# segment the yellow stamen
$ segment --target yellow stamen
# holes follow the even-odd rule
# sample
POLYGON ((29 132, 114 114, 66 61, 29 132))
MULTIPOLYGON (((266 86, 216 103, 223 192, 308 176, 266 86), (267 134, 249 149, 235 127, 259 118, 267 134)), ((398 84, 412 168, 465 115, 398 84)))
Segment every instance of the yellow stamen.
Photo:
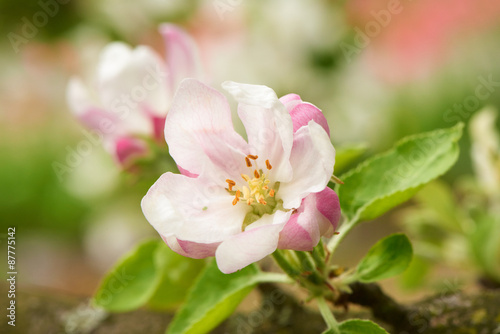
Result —
MULTIPOLYGON (((236 195, 232 201, 233 205, 235 205, 240 201, 246 202, 249 205, 261 204, 262 205, 268 205, 267 199, 274 197, 276 197, 276 190, 271 188, 269 184, 271 183, 266 174, 262 170, 258 168, 257 162, 255 162, 255 168, 252 175, 240 174, 242 178, 246 183, 246 186, 237 187, 236 182, 230 179, 226 179, 228 186, 227 190, 236 195), (235 192, 233 193, 233 187, 235 192)), ((245 162, 248 167, 253 167, 253 163, 252 160, 258 160, 258 155, 247 155, 245 158, 245 162)), ((270 170, 272 167, 268 159, 266 162, 266 167, 270 170)), ((271 200, 271 204, 276 202, 275 200, 271 200)))

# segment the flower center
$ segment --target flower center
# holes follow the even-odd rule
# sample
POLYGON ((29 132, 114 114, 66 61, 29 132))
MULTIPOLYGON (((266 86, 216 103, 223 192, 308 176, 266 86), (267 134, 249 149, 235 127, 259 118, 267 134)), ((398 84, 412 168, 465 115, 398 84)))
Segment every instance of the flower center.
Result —
MULTIPOLYGON (((254 155, 248 155, 245 159, 246 164, 249 169, 253 169, 253 173, 249 175, 245 174, 241 174, 242 179, 246 182, 246 185, 242 186, 241 189, 236 186, 236 182, 227 178, 228 187, 227 190, 235 196, 232 203, 234 205, 241 201, 246 203, 247 205, 258 204, 267 205, 268 198, 274 198, 277 191, 269 186, 271 182, 267 177, 263 170, 258 168, 257 163, 258 156, 254 155), (236 187, 235 191, 232 187, 236 187)), ((266 160, 266 168, 271 171, 272 166, 268 160, 266 160)))
MULTIPOLYGON (((271 214, 281 207, 281 200, 276 199, 276 195, 279 189, 279 181, 272 184, 267 175, 262 169, 260 169, 257 163, 258 156, 254 155, 249 155, 245 157, 245 162, 250 171, 248 174, 240 174, 245 183, 242 187, 238 187, 235 181, 227 179, 228 186, 227 191, 234 196, 232 204, 236 205, 240 202, 246 204, 252 208, 247 215, 243 224, 242 231, 247 226, 261 217, 265 214, 271 214)), ((266 170, 272 170, 272 164, 266 159, 266 170)))

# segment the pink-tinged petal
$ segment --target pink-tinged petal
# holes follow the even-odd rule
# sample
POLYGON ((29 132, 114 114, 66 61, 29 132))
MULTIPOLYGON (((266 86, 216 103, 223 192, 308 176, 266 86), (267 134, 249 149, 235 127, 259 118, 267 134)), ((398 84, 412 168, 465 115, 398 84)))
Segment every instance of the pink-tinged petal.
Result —
POLYGON ((176 87, 185 78, 195 78, 202 79, 202 69, 198 49, 193 39, 184 30, 173 24, 162 24, 159 29, 161 34, 163 35, 166 48, 167 61, 167 65, 169 72, 171 87, 176 87))
POLYGON ((171 101, 172 95, 168 82, 166 65, 160 56, 153 50, 146 46, 139 46, 134 49, 123 43, 115 42, 105 47, 101 55, 97 73, 98 90, 102 104, 108 110, 119 114, 126 119, 127 123, 131 123, 137 119, 129 119, 130 115, 142 115, 146 109, 154 113, 158 116, 165 116, 171 101))
POLYGON ((93 108, 86 110, 86 112, 78 116, 80 122, 86 126, 87 128, 95 130, 102 134, 104 137, 109 138, 120 135, 125 134, 122 127, 120 127, 120 122, 115 115, 106 112, 98 108, 93 108))
POLYGON ((226 185, 225 180, 229 178, 235 180, 240 178, 241 171, 245 170, 245 158, 248 153, 248 145, 243 138, 234 131, 230 109, 226 99, 222 94, 198 81, 193 79, 184 79, 180 85, 175 96, 170 110, 167 116, 165 128, 165 137, 170 149, 170 153, 178 165, 194 174, 204 174, 210 177, 220 185, 226 185))
POLYGON ((304 198, 299 209, 293 214, 281 232, 278 248, 283 249, 290 249, 302 251, 311 251, 317 244, 322 236, 331 237, 337 226, 340 216, 340 207, 338 197, 334 191, 327 187, 321 192, 311 194, 304 198))
POLYGON ((283 202, 284 208, 288 209, 299 208, 303 198, 312 193, 322 191, 327 185, 333 173, 335 158, 335 150, 326 131, 319 125, 313 121, 310 121, 307 126, 303 126, 295 133, 292 151, 290 158, 290 162, 293 168, 293 179, 289 182, 280 184, 279 195, 283 202))
POLYGON ((309 103, 302 102, 295 106, 290 113, 291 117, 292 117, 294 133, 299 129, 304 126, 305 126, 312 120, 323 127, 327 134, 330 136, 330 132, 328 124, 326 119, 321 110, 315 106, 309 103))
POLYGON ((328 228, 328 231, 321 231, 321 234, 329 238, 337 228, 339 222, 341 217, 341 210, 338 196, 335 191, 328 187, 327 187, 322 191, 309 196, 316 196, 316 203, 317 209, 329 222, 332 228, 328 228))
POLYGON ((154 138, 155 140, 159 142, 163 142, 165 140, 164 139, 165 117, 151 115, 151 120, 153 124, 154 138))
POLYGON ((83 82, 78 78, 74 77, 68 82, 67 91, 67 101, 71 111, 85 126, 91 129, 100 130, 105 136, 119 133, 120 129, 119 124, 119 119, 117 115, 107 112, 96 103, 90 92, 83 82), (113 133, 109 133, 109 124, 112 124, 113 133))
POLYGON ((304 251, 310 251, 318 243, 321 236, 320 231, 320 225, 325 223, 321 221, 327 220, 318 211, 316 207, 316 198, 312 195, 308 195, 302 202, 300 207, 291 217, 281 232, 278 248, 283 249, 290 249, 304 251))
POLYGON ((228 237, 241 232, 242 223, 248 210, 248 206, 242 205, 232 205, 233 197, 223 188, 215 185, 204 177, 191 178, 180 174, 164 173, 149 190, 141 202, 142 209, 146 218, 150 223, 161 235, 166 237, 175 236, 179 239, 199 243, 214 243, 222 241, 228 237))
POLYGON ((289 112, 291 116, 293 123, 293 127, 294 133, 300 128, 307 125, 311 119, 313 120, 324 128, 326 132, 330 135, 329 127, 326 119, 321 110, 312 104, 302 101, 299 95, 293 94, 289 94, 280 98, 280 100, 285 106, 289 112))
POLYGON ((165 237, 162 236, 163 239, 170 248, 175 252, 183 256, 198 259, 215 256, 215 252, 220 243, 212 243, 208 244, 204 243, 196 243, 177 239, 175 236, 165 237))
POLYGON ((227 274, 232 273, 262 259, 266 256, 274 252, 277 248, 279 238, 279 234, 283 227, 286 221, 287 215, 283 213, 279 215, 274 214, 273 216, 266 215, 259 220, 265 220, 266 223, 262 224, 257 222, 258 227, 247 229, 243 232, 235 235, 227 239, 221 243, 216 252, 216 259, 218 267, 222 272, 227 274))
POLYGON ((238 109, 238 113, 245 127, 252 154, 259 156, 258 165, 265 166, 265 160, 269 160, 274 169, 269 173, 274 181, 286 182, 290 180, 292 176, 292 171, 289 159, 293 141, 293 127, 291 118, 285 107, 278 99, 274 91, 267 86, 242 84, 228 81, 222 84, 223 88, 231 94, 239 102, 238 109))
POLYGON ((190 177, 198 177, 198 175, 196 174, 194 174, 185 169, 178 165, 179 172, 183 175, 190 177))
POLYGON ((116 157, 119 163, 124 166, 129 164, 133 159, 144 156, 148 154, 148 148, 146 144, 141 140, 136 138, 126 137, 122 137, 115 140, 115 151, 116 157))
POLYGON ((293 107, 302 101, 299 95, 295 94, 291 93, 293 94, 288 94, 279 98, 280 102, 283 103, 289 112, 293 109, 293 107))

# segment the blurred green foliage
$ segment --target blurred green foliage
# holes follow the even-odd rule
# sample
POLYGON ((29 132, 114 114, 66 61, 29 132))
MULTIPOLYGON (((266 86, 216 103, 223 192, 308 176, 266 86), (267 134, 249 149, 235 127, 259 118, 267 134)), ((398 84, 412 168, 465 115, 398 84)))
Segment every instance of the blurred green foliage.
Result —
POLYGON ((49 233, 54 236, 62 236, 70 238, 78 238, 83 227, 82 223, 85 216, 91 209, 87 204, 69 194, 63 184, 59 180, 52 167, 52 163, 60 154, 67 144, 63 141, 53 142, 41 133, 35 142, 26 142, 18 141, 14 142, 3 140, 0 144, 0 155, 2 159, 0 166, 0 199, 1 225, 3 231, 8 226, 19 226, 19 230, 28 230, 32 233, 49 233))
POLYGON ((20 1, 8 0, 0 0, 0 33, 5 36, 10 32, 22 35, 22 29, 25 24, 24 18, 33 24, 33 16, 39 12, 46 13, 47 18, 47 23, 38 29, 37 39, 43 41, 50 41, 54 39, 59 38, 69 30, 73 28, 84 20, 79 10, 79 1, 75 0, 64 0, 61 4, 56 0, 24 0, 20 1))

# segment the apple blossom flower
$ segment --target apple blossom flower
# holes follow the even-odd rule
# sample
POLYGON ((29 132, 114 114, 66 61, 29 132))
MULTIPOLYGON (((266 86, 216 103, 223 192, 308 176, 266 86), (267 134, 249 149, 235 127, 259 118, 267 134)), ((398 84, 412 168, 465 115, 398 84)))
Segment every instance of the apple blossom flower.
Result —
POLYGON ((152 138, 161 143, 165 119, 178 83, 185 77, 201 77, 200 64, 195 43, 185 31, 171 24, 165 24, 160 27, 167 49, 166 61, 150 47, 141 45, 133 49, 124 43, 116 42, 107 45, 102 51, 96 72, 96 85, 90 90, 80 78, 71 78, 67 91, 67 97, 70 108, 83 124, 95 132, 94 137, 99 136, 108 152, 113 155, 119 164, 126 167, 137 157, 145 156, 148 152, 147 139, 152 138))
POLYGON ((146 218, 175 252, 193 258, 215 256, 219 269, 225 273, 232 273, 271 254, 277 249, 312 250, 322 236, 331 237, 341 216, 337 194, 327 186, 334 169, 335 150, 330 140, 328 126, 322 112, 311 104, 302 102, 298 95, 291 94, 278 99, 274 91, 265 86, 224 82, 223 86, 238 102, 238 114, 245 127, 248 141, 244 140, 233 128, 229 104, 221 93, 194 79, 185 79, 180 85, 166 120, 165 137, 175 162, 190 175, 166 173, 161 176, 144 197, 141 204, 146 218))

